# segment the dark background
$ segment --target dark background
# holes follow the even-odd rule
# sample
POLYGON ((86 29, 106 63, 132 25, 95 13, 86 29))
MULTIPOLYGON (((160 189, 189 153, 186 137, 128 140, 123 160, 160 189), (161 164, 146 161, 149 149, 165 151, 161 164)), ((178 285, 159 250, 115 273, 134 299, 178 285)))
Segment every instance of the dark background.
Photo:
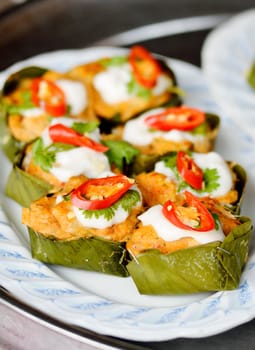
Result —
MULTIPOLYGON (((60 49, 83 48, 102 42, 116 45, 115 41, 111 42, 111 36, 135 28, 154 23, 175 19, 186 18, 194 16, 217 15, 224 15, 228 17, 255 6, 255 0, 223 0, 219 1, 195 0, 68 0, 31 0, 15 7, 5 7, 0 14, 0 71, 15 62, 36 54, 60 49)), ((15 305, 51 323, 82 336, 123 349, 159 349, 164 350, 168 349, 185 350, 193 349, 198 350, 226 350, 255 349, 255 320, 227 332, 207 338, 195 339, 178 339, 166 342, 154 343, 142 343, 121 341, 115 338, 105 337, 78 329, 71 329, 30 309, 16 301, 15 305)), ((212 28, 169 36, 140 42, 154 52, 187 61, 200 66, 200 51, 206 36, 212 28)), ((2 290, 0 295, 8 303, 14 303, 13 299, 2 290)), ((47 347, 47 335, 45 341, 45 350, 47 347)), ((41 331, 40 324, 37 331, 41 331)), ((122 42, 116 43, 123 46, 122 42)))
MULTIPOLYGON (((42 52, 66 48, 78 48, 92 45, 97 41, 127 30, 145 25, 164 21, 172 19, 215 14, 233 14, 255 6, 255 0, 33 0, 13 9, 6 9, 0 16, 0 70, 15 62, 26 57, 42 52)), ((196 64, 200 64, 200 49, 207 31, 199 32, 168 37, 162 39, 147 41, 146 46, 156 52, 166 55, 186 60, 196 64)))

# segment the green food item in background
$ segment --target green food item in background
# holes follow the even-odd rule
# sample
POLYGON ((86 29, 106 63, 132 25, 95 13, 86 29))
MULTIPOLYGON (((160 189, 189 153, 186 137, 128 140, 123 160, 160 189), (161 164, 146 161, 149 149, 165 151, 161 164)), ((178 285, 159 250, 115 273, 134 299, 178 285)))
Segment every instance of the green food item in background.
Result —
POLYGON ((247 76, 247 80, 250 86, 254 89, 255 89, 255 62, 254 62, 251 67, 249 71, 248 72, 247 76))

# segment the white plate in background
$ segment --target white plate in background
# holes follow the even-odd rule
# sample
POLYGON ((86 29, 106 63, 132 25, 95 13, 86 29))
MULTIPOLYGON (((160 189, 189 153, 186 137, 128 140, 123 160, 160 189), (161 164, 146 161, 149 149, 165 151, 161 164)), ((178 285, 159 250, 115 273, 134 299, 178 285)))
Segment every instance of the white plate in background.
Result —
POLYGON ((247 81, 247 73, 255 61, 255 8, 236 15, 210 33, 205 40, 202 50, 202 68, 207 79, 209 87, 216 101, 228 115, 235 119, 241 127, 253 137, 255 137, 255 90, 251 88, 247 81))

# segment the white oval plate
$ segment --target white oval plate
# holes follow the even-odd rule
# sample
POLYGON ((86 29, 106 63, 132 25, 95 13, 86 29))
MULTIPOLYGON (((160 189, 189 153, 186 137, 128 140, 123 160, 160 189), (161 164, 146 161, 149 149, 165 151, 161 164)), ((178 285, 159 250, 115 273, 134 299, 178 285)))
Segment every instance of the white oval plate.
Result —
POLYGON ((247 73, 255 59, 255 9, 252 9, 235 16, 214 30, 207 36, 202 49, 202 67, 206 77, 213 96, 217 102, 229 116, 235 119, 239 124, 243 128, 251 135, 255 137, 255 90, 251 88, 247 82, 247 73))
MULTIPOLYGON (((156 341, 167 340, 179 337, 203 337, 219 333, 252 319, 255 315, 255 256, 252 251, 239 288, 233 291, 192 295, 162 297, 144 296, 139 294, 130 278, 120 278, 101 274, 55 266, 48 266, 31 258, 28 237, 25 229, 21 224, 21 207, 3 195, 4 187, 11 165, 1 153, 0 184, 2 206, 0 213, 0 275, 1 285, 23 302, 67 324, 80 326, 98 333, 132 340, 147 341, 156 341)), ((246 168, 250 179, 244 205, 243 214, 253 217, 253 201, 255 190, 255 156, 255 142, 231 120, 224 116, 216 148, 226 159, 235 160, 246 168)), ((65 71, 75 65, 109 55, 125 54, 127 50, 107 47, 99 47, 87 49, 52 52, 37 56, 19 63, 0 74, 1 86, 9 74, 25 66, 38 65, 58 70, 65 71)), ((203 109, 209 112, 221 113, 212 100, 200 70, 196 67, 184 62, 172 59, 166 59, 176 73, 179 84, 186 92, 185 104, 203 109)))

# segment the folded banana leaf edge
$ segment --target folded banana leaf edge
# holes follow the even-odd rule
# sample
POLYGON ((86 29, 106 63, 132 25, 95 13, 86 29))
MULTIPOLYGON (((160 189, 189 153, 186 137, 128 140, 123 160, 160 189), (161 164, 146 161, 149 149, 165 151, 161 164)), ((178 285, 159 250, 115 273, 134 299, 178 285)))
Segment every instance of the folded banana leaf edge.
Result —
POLYGON ((249 244, 252 228, 252 224, 250 219, 245 217, 240 217, 241 224, 231 231, 231 233, 225 238, 223 242, 214 242, 186 249, 181 250, 165 255, 156 250, 149 250, 137 256, 128 264, 127 268, 138 290, 141 294, 152 295, 172 295, 232 290, 238 288, 242 272, 247 261, 249 244))
POLYGON ((29 207, 32 202, 48 194, 52 187, 49 183, 27 172, 22 169, 22 163, 25 153, 26 146, 16 154, 12 168, 7 180, 5 187, 5 194, 23 207, 29 207))
POLYGON ((129 274, 126 268, 127 263, 131 260, 125 247, 125 242, 116 242, 96 237, 81 238, 73 240, 58 240, 53 237, 46 237, 41 234, 36 232, 29 228, 29 232, 32 257, 47 264, 54 264, 63 266, 108 274, 121 277, 127 277, 129 274))

